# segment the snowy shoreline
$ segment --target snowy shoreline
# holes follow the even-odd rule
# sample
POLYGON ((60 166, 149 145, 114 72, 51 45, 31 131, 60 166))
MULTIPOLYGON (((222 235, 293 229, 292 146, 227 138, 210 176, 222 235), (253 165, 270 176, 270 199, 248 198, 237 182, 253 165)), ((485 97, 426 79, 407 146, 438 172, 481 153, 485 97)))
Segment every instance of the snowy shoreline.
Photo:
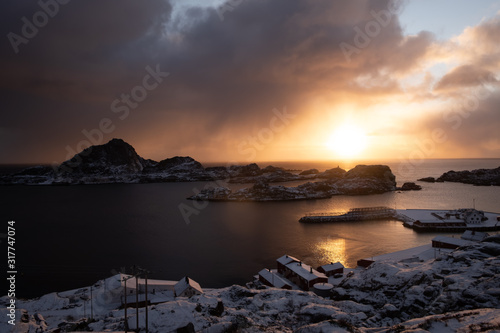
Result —
MULTIPOLYGON (((228 332, 234 330, 245 332, 318 332, 322 331, 355 332, 374 332, 405 331, 417 328, 439 333, 445 324, 453 331, 470 331, 477 327, 487 332, 500 328, 500 244, 493 242, 482 242, 459 248, 435 259, 403 260, 399 258, 381 258, 373 263, 366 269, 360 269, 348 274, 334 287, 331 299, 318 296, 312 292, 271 288, 251 289, 236 285, 219 289, 205 289, 202 294, 185 297, 174 297, 171 292, 157 291, 150 299, 153 304, 149 308, 149 332, 174 332, 180 328, 191 327, 197 332, 228 332)), ((55 332, 62 328, 83 330, 90 327, 95 331, 124 331, 124 312, 121 301, 123 290, 120 277, 114 276, 94 284, 92 306, 94 321, 83 319, 90 316, 91 303, 88 299, 88 287, 65 292, 51 293, 32 300, 17 300, 16 327, 1 322, 0 327, 1 332, 33 331, 37 328, 44 328, 48 332, 55 332)), ((129 309, 128 316, 129 327, 134 327, 136 320, 135 309, 129 309)), ((139 326, 144 328, 145 308, 139 310, 139 326)), ((0 299, 1 304, 7 304, 9 298, 5 296, 0 299)), ((2 307, 2 316, 6 315, 6 307, 2 307)))

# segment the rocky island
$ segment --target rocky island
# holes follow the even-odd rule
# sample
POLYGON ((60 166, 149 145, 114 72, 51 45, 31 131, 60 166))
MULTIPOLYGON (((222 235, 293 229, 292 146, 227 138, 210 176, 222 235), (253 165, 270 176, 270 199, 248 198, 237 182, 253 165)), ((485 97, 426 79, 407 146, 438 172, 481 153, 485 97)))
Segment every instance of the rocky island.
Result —
POLYGON ((121 139, 113 139, 106 144, 89 147, 68 160, 57 166, 39 166, 28 168, 16 174, 0 177, 0 184, 7 185, 19 184, 28 185, 65 185, 88 184, 127 183, 168 182, 185 181, 196 181, 213 180, 216 175, 204 169, 202 165, 190 157, 178 157, 168 158, 158 162, 149 159, 145 159, 138 155, 133 147, 121 139))
POLYGON ((42 166, 30 167, 12 175, 0 176, 0 185, 73 185, 96 184, 179 182, 224 180, 230 183, 255 183, 252 187, 233 192, 227 187, 207 188, 189 199, 197 200, 260 201, 313 199, 328 198, 334 195, 345 194, 350 195, 382 193, 396 190, 395 176, 387 165, 359 165, 347 172, 339 167, 320 172, 316 169, 307 170, 299 173, 272 166, 261 168, 256 164, 205 167, 199 162, 188 156, 178 156, 158 161, 142 158, 131 145, 120 139, 113 139, 107 143, 89 147, 58 166, 42 166), (310 180, 321 180, 292 187, 268 185, 271 183, 310 180))
POLYGON ((247 165, 236 165, 204 168, 201 163, 188 156, 178 156, 158 161, 142 158, 131 145, 120 139, 113 139, 107 143, 89 147, 61 164, 53 166, 37 166, 28 168, 12 175, 0 176, 0 185, 70 185, 93 184, 126 183, 188 182, 193 181, 209 181, 225 179, 232 183, 273 182, 283 182, 295 180, 309 179, 314 176, 297 175, 280 168, 269 166, 262 169, 255 163, 247 165))
POLYGON ((428 182, 455 182, 474 185, 479 186, 500 186, 500 167, 492 169, 478 169, 470 171, 466 170, 462 171, 455 171, 451 170, 443 174, 439 177, 437 179, 433 177, 427 177, 419 179, 419 181, 428 182))
POLYGON ((304 184, 293 187, 270 185, 264 182, 259 182, 250 187, 241 189, 235 192, 226 187, 213 187, 204 189, 199 193, 188 198, 192 200, 223 201, 272 201, 295 200, 316 199, 329 198, 335 195, 358 195, 375 194, 393 191, 396 189, 396 184, 395 177, 390 168, 384 165, 359 165, 348 171, 338 168, 315 174, 328 179, 316 182, 308 182, 304 184))

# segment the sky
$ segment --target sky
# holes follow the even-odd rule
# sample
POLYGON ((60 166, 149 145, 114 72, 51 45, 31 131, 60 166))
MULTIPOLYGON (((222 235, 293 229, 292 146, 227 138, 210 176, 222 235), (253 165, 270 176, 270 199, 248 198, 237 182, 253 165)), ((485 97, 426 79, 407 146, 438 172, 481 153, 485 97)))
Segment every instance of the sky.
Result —
POLYGON ((131 144, 142 157, 158 160, 174 156, 190 156, 202 162, 239 162, 360 159, 367 160, 399 159, 414 162, 429 158, 500 158, 500 42, 500 1, 431 0, 365 0, 343 1, 317 0, 209 0, 87 1, 70 0, 8 1, 0 3, 0 28, 4 36, 0 53, 1 78, 0 145, 0 164, 21 163, 61 163, 91 144, 102 144, 114 138, 120 138, 131 144))

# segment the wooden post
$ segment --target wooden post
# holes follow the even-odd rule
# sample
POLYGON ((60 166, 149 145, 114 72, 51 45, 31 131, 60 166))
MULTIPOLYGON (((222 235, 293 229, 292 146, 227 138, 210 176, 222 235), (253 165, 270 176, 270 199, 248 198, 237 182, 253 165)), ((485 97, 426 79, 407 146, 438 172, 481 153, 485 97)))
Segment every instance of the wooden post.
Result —
POLYGON ((145 272, 145 329, 146 333, 148 333, 148 291, 147 276, 147 272, 145 272))
POLYGON ((126 285, 127 283, 127 279, 125 278, 123 279, 124 283, 124 309, 125 323, 124 325, 125 333, 129 332, 128 331, 128 326, 127 309, 127 289, 126 285))
POLYGON ((137 272, 135 276, 136 280, 136 327, 137 333, 139 330, 139 300, 138 296, 139 288, 138 277, 137 272))
POLYGON ((92 285, 90 288, 90 301, 91 305, 90 303, 91 307, 91 316, 90 318, 92 322, 93 320, 93 300, 92 285))

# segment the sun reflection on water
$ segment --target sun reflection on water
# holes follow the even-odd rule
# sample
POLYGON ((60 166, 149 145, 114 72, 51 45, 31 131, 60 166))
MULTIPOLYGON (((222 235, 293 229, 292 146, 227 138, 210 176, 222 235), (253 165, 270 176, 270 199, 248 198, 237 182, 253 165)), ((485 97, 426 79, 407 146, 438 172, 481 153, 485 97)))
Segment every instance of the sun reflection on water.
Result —
POLYGON ((340 262, 346 267, 347 262, 346 251, 346 244, 345 239, 341 238, 331 238, 329 237, 316 243, 317 251, 320 257, 320 261, 325 263, 331 263, 340 262))

